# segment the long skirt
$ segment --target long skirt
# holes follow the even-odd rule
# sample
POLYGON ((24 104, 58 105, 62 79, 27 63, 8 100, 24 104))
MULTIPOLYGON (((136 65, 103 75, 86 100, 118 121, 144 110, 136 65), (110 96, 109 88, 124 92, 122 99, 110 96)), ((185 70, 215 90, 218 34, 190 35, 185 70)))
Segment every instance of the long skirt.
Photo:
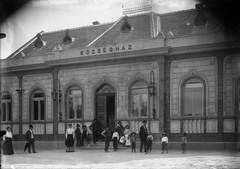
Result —
POLYGON ((67 147, 73 147, 74 143, 74 139, 72 134, 68 134, 67 137, 66 142, 65 143, 67 147))
POLYGON ((126 146, 130 146, 131 145, 130 138, 128 134, 125 134, 125 138, 126 140, 125 144, 126 146))
POLYGON ((14 154, 12 143, 12 138, 7 138, 6 136, 3 146, 3 154, 6 155, 10 155, 14 154))

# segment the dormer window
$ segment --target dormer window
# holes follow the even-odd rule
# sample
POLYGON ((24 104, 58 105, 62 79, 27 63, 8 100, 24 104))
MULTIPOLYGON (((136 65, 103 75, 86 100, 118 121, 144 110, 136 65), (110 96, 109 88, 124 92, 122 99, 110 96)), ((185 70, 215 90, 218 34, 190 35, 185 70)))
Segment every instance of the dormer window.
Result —
POLYGON ((39 49, 43 47, 44 45, 44 43, 41 38, 41 34, 39 32, 37 35, 37 38, 34 44, 34 48, 37 49, 39 49))
POLYGON ((197 10, 197 12, 198 12, 196 17, 194 21, 194 26, 206 26, 207 24, 207 18, 204 14, 204 9, 203 4, 196 4, 195 6, 197 10))
POLYGON ((121 28, 121 32, 124 33, 130 32, 133 28, 132 27, 128 22, 128 18, 126 15, 124 18, 124 22, 121 28))
POLYGON ((73 42, 73 38, 69 35, 69 30, 68 28, 65 32, 65 35, 63 39, 63 44, 66 45, 67 45, 73 42))

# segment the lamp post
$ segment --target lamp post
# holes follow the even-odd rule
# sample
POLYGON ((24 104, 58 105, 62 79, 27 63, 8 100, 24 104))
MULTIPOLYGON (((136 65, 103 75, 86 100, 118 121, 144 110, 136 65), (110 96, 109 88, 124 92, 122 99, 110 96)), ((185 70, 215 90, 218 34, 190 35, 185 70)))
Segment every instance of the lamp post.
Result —
POLYGON ((151 95, 153 99, 151 100, 153 100, 152 115, 153 119, 157 118, 156 117, 155 101, 156 89, 155 84, 154 73, 153 69, 152 71, 151 69, 150 76, 150 83, 148 87, 148 91, 150 95, 150 97, 151 95))
POLYGON ((54 85, 56 81, 58 82, 58 92, 57 90, 56 92, 55 85, 54 86, 54 88, 51 94, 52 94, 52 97, 53 101, 57 101, 55 100, 59 101, 57 102, 58 106, 57 105, 57 110, 59 117, 58 119, 61 123, 62 119, 62 115, 60 111, 60 107, 61 97, 62 96, 60 88, 61 84, 60 86, 60 80, 58 79, 54 79, 54 83, 54 85))
MULTIPOLYGON (((57 99, 57 113, 59 117, 58 116, 58 121, 60 121, 61 123, 62 119, 61 112, 59 112, 60 108, 61 96, 62 96, 60 88, 60 80, 58 79, 54 79, 54 83, 52 84, 54 84, 54 88, 51 94, 52 96, 53 101, 55 102, 57 99), (58 89, 56 92, 55 86, 56 80, 58 83, 58 88, 56 89, 58 89)), ((59 149, 59 137, 57 132, 58 147, 59 149)), ((57 127, 58 129, 58 124, 57 127)))

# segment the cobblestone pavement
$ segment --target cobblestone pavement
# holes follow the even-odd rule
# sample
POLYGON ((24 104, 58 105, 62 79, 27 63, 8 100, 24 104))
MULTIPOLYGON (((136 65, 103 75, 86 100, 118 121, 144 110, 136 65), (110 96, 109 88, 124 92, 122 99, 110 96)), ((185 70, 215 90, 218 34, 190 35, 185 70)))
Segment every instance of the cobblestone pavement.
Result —
POLYGON ((78 149, 77 148, 75 152, 67 153, 63 149, 59 150, 39 150, 38 153, 31 154, 25 153, 19 150, 15 150, 15 154, 10 156, 2 155, 2 168, 5 169, 74 169, 141 169, 145 168, 150 169, 159 169, 157 168, 166 169, 240 169, 240 152, 220 151, 189 151, 185 154, 180 154, 182 153, 174 149, 167 154, 161 154, 161 152, 157 150, 153 150, 151 154, 146 154, 138 152, 133 153, 128 149, 124 150, 120 150, 116 152, 111 151, 107 153, 100 149, 96 150, 78 149))

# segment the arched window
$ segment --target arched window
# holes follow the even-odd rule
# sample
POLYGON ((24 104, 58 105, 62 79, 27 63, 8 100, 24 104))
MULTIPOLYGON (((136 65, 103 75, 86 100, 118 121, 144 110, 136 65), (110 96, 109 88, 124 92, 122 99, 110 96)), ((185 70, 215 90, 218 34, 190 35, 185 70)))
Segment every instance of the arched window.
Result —
POLYGON ((33 121, 44 120, 45 118, 45 99, 44 94, 42 90, 36 90, 36 92, 35 90, 31 96, 31 118, 33 121))
POLYGON ((133 83, 130 89, 130 95, 131 105, 130 116, 133 117, 148 117, 149 98, 148 93, 148 85, 143 81, 135 81, 137 82, 133 83))
POLYGON ((79 87, 75 86, 73 87, 72 87, 67 91, 66 98, 66 105, 67 109, 68 119, 72 120, 77 119, 81 119, 83 116, 83 93, 81 89, 79 87))
POLYGON ((6 122, 12 121, 12 99, 10 95, 11 94, 5 93, 3 93, 1 97, 1 121, 6 122))
POLYGON ((183 93, 183 113, 182 111, 183 116, 203 116, 204 114, 204 86, 203 82, 200 79, 196 78, 190 78, 184 83, 182 91, 183 93))

